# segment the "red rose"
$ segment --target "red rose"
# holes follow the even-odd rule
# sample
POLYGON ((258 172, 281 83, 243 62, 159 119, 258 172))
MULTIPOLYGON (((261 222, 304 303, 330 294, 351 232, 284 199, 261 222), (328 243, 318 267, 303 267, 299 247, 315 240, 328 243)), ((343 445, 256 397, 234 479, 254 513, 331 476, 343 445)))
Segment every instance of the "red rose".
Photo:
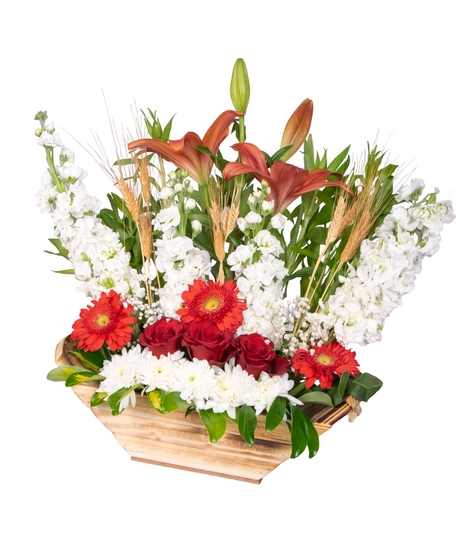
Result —
POLYGON ((285 373, 289 370, 290 366, 287 359, 278 355, 273 351, 274 345, 272 341, 257 334, 250 334, 237 337, 234 341, 234 345, 238 353, 235 364, 238 364, 245 370, 256 378, 260 376, 261 372, 266 372, 270 375, 281 375, 285 373))
POLYGON ((183 337, 182 345, 186 348, 191 359, 196 358, 202 360, 207 360, 211 366, 223 366, 229 359, 235 355, 235 350, 232 345, 233 338, 233 334, 227 331, 221 331, 212 321, 200 321, 192 322, 189 327, 185 330, 183 337))
POLYGON ((182 340, 183 326, 181 322, 173 319, 162 318, 145 329, 143 333, 139 335, 138 340, 141 345, 147 347, 151 351, 154 356, 159 357, 163 355, 171 354, 182 349, 182 340))

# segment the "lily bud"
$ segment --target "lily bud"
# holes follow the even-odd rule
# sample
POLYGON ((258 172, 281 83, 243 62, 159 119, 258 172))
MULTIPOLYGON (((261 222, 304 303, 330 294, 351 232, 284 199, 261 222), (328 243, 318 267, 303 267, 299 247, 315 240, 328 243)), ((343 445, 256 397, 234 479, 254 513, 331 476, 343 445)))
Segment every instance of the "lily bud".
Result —
POLYGON ((240 58, 236 60, 233 70, 230 88, 230 93, 232 102, 236 111, 245 113, 249 104, 250 94, 250 84, 246 65, 243 59, 240 58))
POLYGON ((283 134, 280 148, 292 145, 291 148, 285 152, 280 160, 285 162, 297 152, 303 144, 309 132, 312 119, 313 109, 313 102, 307 98, 297 108, 288 121, 283 134))

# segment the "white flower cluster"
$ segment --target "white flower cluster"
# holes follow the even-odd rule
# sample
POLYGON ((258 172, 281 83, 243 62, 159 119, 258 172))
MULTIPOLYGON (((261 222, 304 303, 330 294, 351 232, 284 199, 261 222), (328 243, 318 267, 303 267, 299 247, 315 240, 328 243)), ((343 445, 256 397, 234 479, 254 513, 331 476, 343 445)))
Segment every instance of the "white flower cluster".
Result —
POLYGON ((243 313, 244 320, 242 326, 238 329, 237 334, 243 334, 258 333, 270 339, 276 344, 282 339, 285 329, 283 317, 286 313, 284 309, 283 294, 283 279, 289 273, 283 261, 276 257, 284 253, 279 241, 267 230, 261 230, 248 245, 240 245, 227 257, 227 261, 235 275, 236 283, 239 290, 239 296, 244 299, 248 307, 243 313))
MULTIPOLYGON (((257 414, 269 409, 276 397, 280 396, 288 398, 292 404, 301 404, 298 400, 289 395, 288 391, 293 388, 294 384, 287 374, 280 376, 270 376, 264 371, 257 380, 238 365, 228 363, 223 367, 211 367, 207 361, 195 359, 191 361, 185 358, 183 351, 156 357, 147 349, 138 345, 129 350, 124 348, 121 354, 113 355, 112 361, 105 361, 100 374, 106 377, 100 384, 98 391, 110 395, 121 389, 141 385, 144 393, 159 389, 169 392, 179 392, 182 399, 195 406, 197 410, 210 409, 217 413, 227 412, 230 417, 234 419, 236 415, 236 408, 245 404, 252 406, 257 414)), ((124 409, 130 404, 134 407, 136 400, 134 390, 121 401, 120 409, 124 409)))
POLYGON ((170 318, 177 318, 177 311, 182 305, 182 294, 195 280, 205 278, 211 274, 211 259, 209 253, 194 246, 193 242, 190 238, 183 236, 176 236, 176 227, 180 222, 179 208, 172 204, 170 207, 163 209, 157 214, 156 223, 163 232, 162 238, 155 241, 155 265, 158 271, 162 273, 166 284, 158 290, 160 305, 164 315, 170 318))
MULTIPOLYGON (((314 338, 326 339, 330 329, 334 329, 337 340, 344 346, 351 343, 365 345, 380 340, 384 321, 394 309, 402 303, 402 296, 413 290, 415 277, 420 271, 423 258, 432 255, 438 250, 443 224, 451 222, 455 218, 450 201, 446 201, 434 203, 432 199, 426 199, 419 204, 397 205, 377 229, 374 240, 366 240, 361 244, 359 264, 356 268, 352 266, 343 283, 328 300, 325 304, 323 313, 310 315, 307 319, 310 323, 314 338)), ((414 185, 404 191, 408 192, 406 198, 422 188, 421 181, 414 181, 414 185)))
MULTIPOLYGON (((124 298, 131 296, 142 299, 145 290, 141 287, 136 271, 129 266, 130 255, 124 249, 119 239, 119 235, 101 222, 96 215, 101 202, 89 195, 82 181, 88 173, 74 164, 74 154, 63 147, 60 157, 61 165, 56 167, 55 177, 57 177, 61 187, 57 187, 56 180, 48 170, 41 178, 41 186, 37 198, 37 205, 43 213, 51 213, 55 226, 55 234, 68 252, 69 258, 73 265, 76 278, 84 283, 78 288, 92 298, 98 298, 101 293, 113 289, 124 298)), ((50 135, 43 133, 37 142, 43 146, 54 148, 61 145, 60 137, 56 134, 50 135)))

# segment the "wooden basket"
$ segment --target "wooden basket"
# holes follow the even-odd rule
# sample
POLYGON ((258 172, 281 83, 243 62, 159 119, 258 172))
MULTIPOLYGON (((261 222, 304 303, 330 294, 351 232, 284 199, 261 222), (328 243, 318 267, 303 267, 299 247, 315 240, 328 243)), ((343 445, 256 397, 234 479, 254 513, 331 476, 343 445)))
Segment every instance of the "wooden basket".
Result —
MULTIPOLYGON (((91 397, 98 387, 98 382, 89 382, 72 388, 81 401, 89 408, 102 424, 110 430, 118 442, 127 452, 133 460, 249 482, 258 483, 281 463, 290 458, 291 450, 289 431, 285 424, 281 424, 273 432, 267 433, 264 426, 265 419, 263 415, 258 416, 258 424, 255 434, 255 444, 251 447, 246 444, 240 435, 235 424, 228 421, 225 435, 216 443, 211 443, 206 430, 197 414, 193 413, 186 417, 184 410, 177 410, 165 415, 159 413, 152 408, 145 397, 137 397, 136 406, 126 408, 119 416, 112 416, 110 407, 106 404, 91 408, 90 403, 91 397)), ((338 407, 330 407, 322 405, 306 404, 302 408, 312 421, 320 436, 334 424, 349 413, 357 414, 360 410, 358 401, 349 395, 338 407)), ((55 359, 58 365, 81 365, 80 361, 68 351, 75 348, 74 343, 68 336, 57 345, 55 359)))

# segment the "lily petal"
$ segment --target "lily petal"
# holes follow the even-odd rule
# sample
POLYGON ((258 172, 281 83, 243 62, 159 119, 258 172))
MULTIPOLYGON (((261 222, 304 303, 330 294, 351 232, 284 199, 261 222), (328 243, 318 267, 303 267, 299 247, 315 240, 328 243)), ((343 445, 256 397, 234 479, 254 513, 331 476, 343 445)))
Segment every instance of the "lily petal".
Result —
POLYGON ((199 183, 206 184, 209 179, 213 165, 213 161, 209 155, 202 152, 195 147, 208 147, 215 156, 221 143, 229 135, 229 128, 231 124, 238 116, 243 114, 235 111, 225 111, 217 118, 209 128, 202 140, 195 132, 187 132, 181 140, 171 140, 167 143, 157 139, 142 139, 131 142, 127 145, 129 150, 140 148, 150 152, 153 152, 182 169, 186 169, 191 177, 199 183))

